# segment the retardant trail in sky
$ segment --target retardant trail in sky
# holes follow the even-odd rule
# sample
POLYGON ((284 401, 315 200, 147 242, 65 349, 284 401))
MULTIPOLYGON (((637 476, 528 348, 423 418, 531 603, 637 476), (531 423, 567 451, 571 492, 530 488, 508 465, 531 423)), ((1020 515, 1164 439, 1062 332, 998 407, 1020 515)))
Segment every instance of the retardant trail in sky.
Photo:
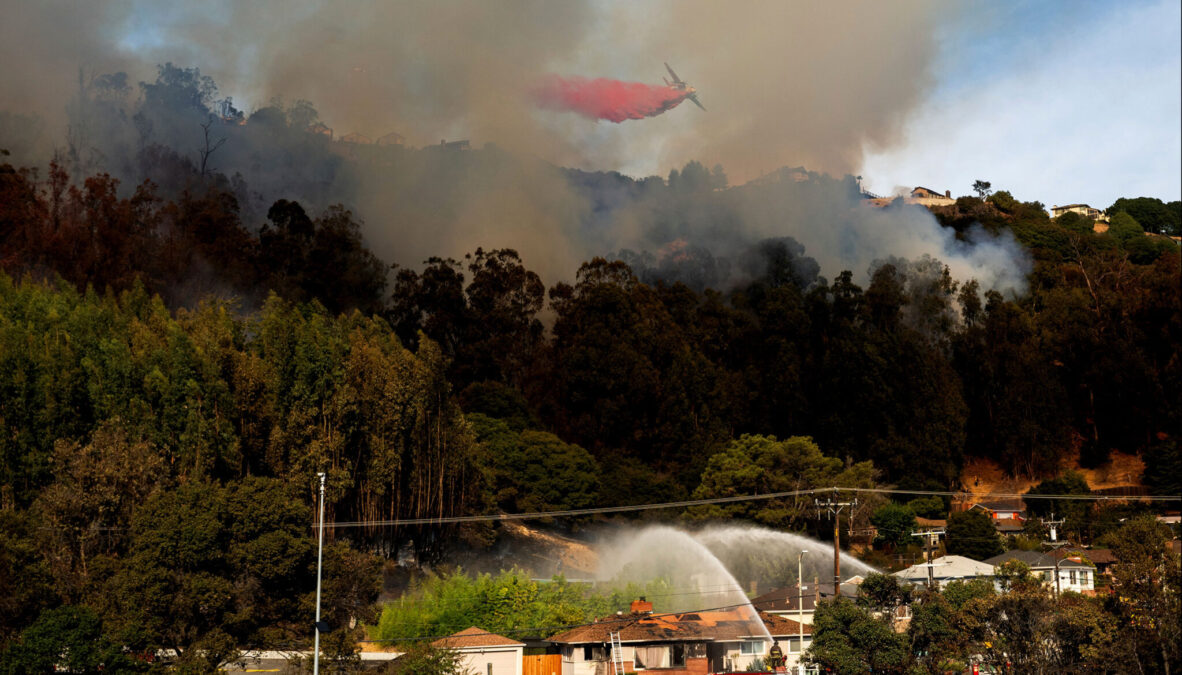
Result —
POLYGON ((680 104, 686 98, 687 92, 664 86, 657 86, 636 82, 625 82, 606 78, 562 77, 553 74, 540 81, 532 92, 536 104, 544 109, 574 112, 589 118, 619 123, 625 120, 656 116, 680 104))

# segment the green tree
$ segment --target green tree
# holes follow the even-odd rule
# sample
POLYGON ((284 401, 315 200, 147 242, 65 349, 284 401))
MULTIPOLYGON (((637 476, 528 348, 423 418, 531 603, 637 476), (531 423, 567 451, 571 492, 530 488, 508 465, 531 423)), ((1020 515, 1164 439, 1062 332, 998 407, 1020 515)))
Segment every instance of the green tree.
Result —
POLYGON ((1121 212, 1128 214, 1148 232, 1176 236, 1182 235, 1182 205, 1178 202, 1163 203, 1160 199, 1147 197, 1129 198, 1121 198, 1117 199, 1105 212, 1111 217, 1121 212))
POLYGON ((434 647, 429 642, 418 642, 410 645, 404 654, 382 672, 401 673, 417 675, 472 675, 464 669, 462 656, 455 650, 434 647))
POLYGON ((906 633, 910 643, 910 650, 914 657, 917 665, 929 673, 936 674, 959 668, 959 664, 954 665, 954 660, 961 656, 954 624, 956 610, 940 591, 926 591, 911 603, 912 614, 906 633))
POLYGON ((1119 241, 1127 248, 1133 239, 1144 239, 1145 230, 1142 227, 1132 216, 1127 213, 1122 211, 1117 213, 1111 217, 1108 234, 1114 237, 1119 241))
POLYGON ((498 507, 510 512, 541 511, 587 508, 595 503, 599 484, 599 466, 590 453, 578 446, 564 443, 557 437, 547 432, 526 430, 520 432, 514 431, 504 422, 477 413, 468 417, 479 440, 485 447, 483 458, 487 487, 491 492, 490 498, 498 507))
POLYGON ((986 513, 975 509, 951 514, 948 520, 946 531, 946 549, 949 555, 961 555, 977 560, 982 560, 1004 552, 1001 540, 991 519, 986 513))
MULTIPOLYGON (((874 471, 871 462, 862 462, 846 467, 839 459, 824 456, 817 444, 809 437, 792 437, 780 441, 773 437, 744 435, 710 458, 698 488, 693 493, 694 499, 702 499, 809 489, 819 487, 870 487, 874 485, 874 471)), ((814 506, 811 494, 786 498, 691 507, 689 517, 695 519, 741 518, 778 528, 798 527, 814 506)))
POLYGON ((123 650, 123 646, 105 634, 102 620, 90 608, 78 606, 65 606, 43 612, 34 623, 21 632, 20 638, 0 654, 0 673, 11 674, 57 672, 82 673, 122 672, 139 672, 147 669, 147 664, 129 657, 123 650))
POLYGON ((311 620, 309 598, 315 583, 315 544, 312 537, 310 510, 274 479, 250 478, 228 489, 194 481, 150 498, 135 514, 129 557, 109 583, 106 598, 109 615, 118 617, 122 631, 136 635, 150 648, 175 649, 179 663, 200 670, 212 670, 236 657, 240 645, 275 645, 306 637, 311 620))
POLYGON ((974 183, 972 188, 977 194, 980 199, 985 199, 992 193, 991 186, 991 182, 977 179, 974 183))
POLYGON ((878 533, 874 542, 875 546, 884 546, 893 550, 901 547, 905 547, 913 543, 911 534, 917 527, 916 515, 909 507, 893 503, 887 503, 874 511, 870 517, 870 521, 877 529, 878 533))
MULTIPOLYGON (((1089 502, 1080 500, 1058 499, 1026 499, 1028 513, 1035 518, 1048 518, 1052 516, 1064 520, 1063 527, 1064 532, 1074 533, 1077 539, 1083 533, 1089 530, 1091 506, 1089 502)), ((1092 492, 1085 477, 1076 471, 1069 470, 1053 479, 1044 480, 1027 491, 1026 495, 1090 495, 1092 492)))
POLYGON ((57 596, 49 567, 38 553, 36 534, 41 534, 39 530, 31 526, 28 514, 22 511, 0 510, 0 649, 36 618, 43 609, 56 603, 57 596))
POLYGON ((1110 545, 1120 564, 1114 566, 1113 579, 1116 595, 1110 602, 1109 608, 1118 618, 1121 628, 1119 640, 1129 647, 1129 658, 1141 669, 1160 669, 1168 672, 1178 668, 1182 659, 1182 569, 1178 555, 1166 547, 1173 534, 1151 514, 1129 520, 1110 536, 1110 545))
POLYGON ((912 592, 907 588, 901 586, 897 576, 875 573, 871 573, 859 584, 856 602, 859 606, 868 608, 890 617, 895 609, 910 602, 912 592))
POLYGON ((813 626, 813 641, 805 655, 806 661, 843 675, 861 674, 866 672, 905 673, 910 659, 906 636, 893 631, 886 621, 878 619, 846 598, 831 600, 817 605, 813 626))
POLYGON ((948 514, 948 506, 942 497, 934 496, 918 497, 907 502, 907 507, 918 517, 933 519, 945 519, 948 514))
POLYGON ((992 581, 984 578, 977 578, 968 580, 956 580, 951 582, 941 590, 942 597, 949 603, 953 610, 958 612, 970 601, 976 598, 994 596, 996 592, 992 581))

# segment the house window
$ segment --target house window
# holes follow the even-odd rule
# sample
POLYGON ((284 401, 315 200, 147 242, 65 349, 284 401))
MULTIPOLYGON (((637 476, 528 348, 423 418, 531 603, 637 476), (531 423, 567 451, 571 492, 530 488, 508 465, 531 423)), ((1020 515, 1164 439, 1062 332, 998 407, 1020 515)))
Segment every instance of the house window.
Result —
POLYGON ((675 644, 671 646, 671 660, 670 665, 673 667, 685 667, 687 651, 686 645, 682 644, 675 644))
POLYGON ((1086 571, 1080 571, 1080 584, 1086 586, 1089 582, 1088 575, 1090 574, 1086 571))
POLYGON ((670 657, 670 648, 667 646, 657 646, 639 647, 635 647, 635 658, 634 662, 636 668, 665 668, 669 667, 670 657))
POLYGON ((801 639, 797 636, 787 638, 787 652, 785 653, 797 654, 801 653, 801 639))
POLYGON ((747 641, 743 641, 740 646, 740 653, 743 655, 758 655, 762 654, 764 645, 763 641, 757 640, 751 640, 747 641))
POLYGON ((1069 573, 1069 583, 1072 584, 1076 584, 1076 574, 1075 570, 1070 570, 1069 573))
POLYGON ((593 646, 583 646, 583 661, 593 661, 593 646))

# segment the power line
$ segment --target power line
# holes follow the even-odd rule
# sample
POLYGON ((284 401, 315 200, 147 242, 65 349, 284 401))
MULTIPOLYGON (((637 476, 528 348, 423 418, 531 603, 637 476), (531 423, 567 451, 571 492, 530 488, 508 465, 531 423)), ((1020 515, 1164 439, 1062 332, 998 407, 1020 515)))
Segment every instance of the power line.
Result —
POLYGON ((648 504, 505 514, 492 514, 364 521, 340 521, 324 523, 326 528, 374 527, 448 524, 474 522, 496 522, 570 517, 601 514, 681 508, 717 504, 757 501, 822 494, 832 494, 837 492, 958 497, 979 501, 986 498, 1097 501, 1123 502, 1132 500, 1157 502, 1182 501, 1182 496, 1139 495, 1133 496, 999 493, 982 493, 976 494, 964 492, 870 488, 828 487, 769 493, 648 504))

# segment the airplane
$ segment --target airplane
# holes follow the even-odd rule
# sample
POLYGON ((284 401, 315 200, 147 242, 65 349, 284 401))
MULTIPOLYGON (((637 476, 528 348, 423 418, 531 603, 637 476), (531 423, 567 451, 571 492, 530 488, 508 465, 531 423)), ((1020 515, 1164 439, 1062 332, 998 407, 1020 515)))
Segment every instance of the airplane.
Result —
POLYGON ((667 62, 664 64, 673 80, 671 83, 667 78, 662 78, 667 86, 682 91, 686 92, 686 98, 690 100, 705 112, 705 107, 701 104, 696 95, 696 89, 690 86, 685 82, 679 78, 667 62))

